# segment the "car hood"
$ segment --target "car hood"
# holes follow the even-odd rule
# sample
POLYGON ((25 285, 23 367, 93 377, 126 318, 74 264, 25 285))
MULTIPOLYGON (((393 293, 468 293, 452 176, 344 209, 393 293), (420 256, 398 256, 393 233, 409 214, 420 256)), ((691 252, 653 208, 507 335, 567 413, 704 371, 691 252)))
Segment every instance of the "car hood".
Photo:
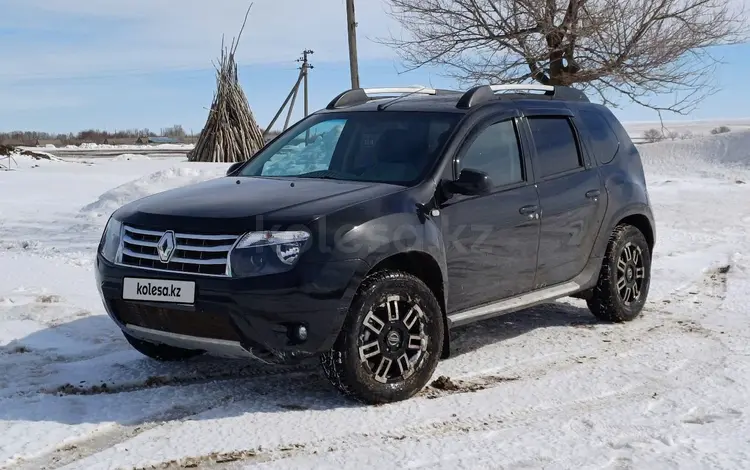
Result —
POLYGON ((268 228, 266 224, 303 224, 347 206, 403 190, 401 186, 377 183, 297 178, 223 177, 158 193, 135 201, 118 210, 117 218, 128 224, 156 229, 188 231, 198 231, 204 233, 239 232, 252 228, 268 228))

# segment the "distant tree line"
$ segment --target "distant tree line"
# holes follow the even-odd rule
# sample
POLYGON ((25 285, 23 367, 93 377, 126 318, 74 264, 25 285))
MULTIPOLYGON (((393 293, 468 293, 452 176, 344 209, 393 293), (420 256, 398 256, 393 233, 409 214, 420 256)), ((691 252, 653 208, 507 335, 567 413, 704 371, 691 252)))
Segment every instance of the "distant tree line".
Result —
POLYGON ((77 133, 64 133, 58 134, 45 132, 31 131, 22 131, 0 132, 0 142, 5 141, 16 141, 31 142, 39 140, 82 141, 102 141, 106 139, 116 139, 146 137, 153 137, 162 136, 176 138, 182 138, 190 136, 181 125, 176 125, 169 127, 160 129, 159 134, 147 128, 139 129, 135 128, 131 129, 110 131, 95 129, 91 129, 83 130, 77 133))
MULTIPOLYGON (((123 130, 110 131, 95 129, 89 129, 74 133, 54 133, 34 131, 22 131, 0 132, 0 143, 15 142, 21 142, 29 144, 39 141, 59 141, 64 143, 99 142, 115 139, 137 139, 141 137, 168 137, 178 139, 197 137, 198 133, 187 133, 182 126, 178 124, 170 127, 162 128, 157 133, 147 128, 139 129, 135 128, 123 130)), ((273 130, 268 133, 266 140, 276 137, 281 131, 273 130)))

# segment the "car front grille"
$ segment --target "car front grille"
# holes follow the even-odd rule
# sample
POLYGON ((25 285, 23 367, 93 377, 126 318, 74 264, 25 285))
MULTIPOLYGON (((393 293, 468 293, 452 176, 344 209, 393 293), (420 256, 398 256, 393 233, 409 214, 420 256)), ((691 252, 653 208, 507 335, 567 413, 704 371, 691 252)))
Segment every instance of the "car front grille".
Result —
POLYGON ((160 260, 157 247, 161 237, 167 232, 141 229, 128 226, 124 226, 121 244, 121 256, 120 263, 124 265, 160 271, 186 273, 209 276, 226 277, 229 252, 239 237, 238 235, 212 235, 175 233, 175 241, 174 252, 170 260, 165 263, 160 260))

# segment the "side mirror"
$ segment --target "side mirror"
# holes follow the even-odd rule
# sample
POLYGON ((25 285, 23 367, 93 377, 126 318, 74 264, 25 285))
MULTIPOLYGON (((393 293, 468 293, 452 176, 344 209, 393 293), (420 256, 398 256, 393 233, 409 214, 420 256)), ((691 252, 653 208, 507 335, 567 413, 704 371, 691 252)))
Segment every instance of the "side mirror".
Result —
POLYGON ((245 162, 236 162, 229 166, 229 167, 226 172, 226 176, 230 176, 236 169, 244 163, 245 162))
POLYGON ((447 189, 452 193, 472 196, 475 195, 484 195, 489 193, 493 186, 491 179, 486 172, 467 168, 461 171, 457 180, 448 183, 447 189))

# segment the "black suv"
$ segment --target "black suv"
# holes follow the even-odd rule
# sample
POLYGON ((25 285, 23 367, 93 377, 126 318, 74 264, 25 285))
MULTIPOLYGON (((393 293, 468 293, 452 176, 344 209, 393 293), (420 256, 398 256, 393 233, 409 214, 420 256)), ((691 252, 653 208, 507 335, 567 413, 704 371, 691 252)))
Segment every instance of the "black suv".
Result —
POLYGON ((418 88, 351 89, 339 95, 327 107, 297 122, 245 162, 232 164, 224 177, 152 195, 117 209, 108 221, 97 252, 97 282, 106 310, 136 350, 158 360, 183 360, 202 353, 228 357, 248 357, 283 365, 319 356, 325 374, 341 392, 371 404, 407 399, 428 383, 440 359, 450 356, 450 328, 568 296, 584 298, 595 317, 614 322, 633 320, 642 310, 649 290, 651 254, 655 243, 654 223, 639 153, 618 120, 607 108, 590 102, 583 93, 572 88, 535 85, 481 85, 464 92, 418 88))

